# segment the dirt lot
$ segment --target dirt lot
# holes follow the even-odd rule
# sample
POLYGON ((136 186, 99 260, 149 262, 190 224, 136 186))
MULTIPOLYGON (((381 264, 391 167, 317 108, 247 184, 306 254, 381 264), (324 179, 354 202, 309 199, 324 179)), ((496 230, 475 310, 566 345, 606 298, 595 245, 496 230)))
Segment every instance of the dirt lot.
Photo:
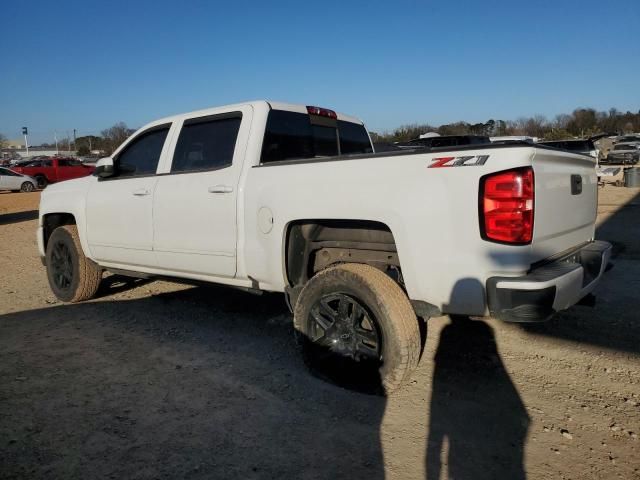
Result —
POLYGON ((600 286, 596 308, 576 307, 545 324, 524 327, 492 321, 451 321, 447 316, 429 320, 425 353, 412 382, 388 400, 344 390, 310 376, 299 359, 292 338, 291 318, 280 295, 255 296, 228 289, 131 280, 114 276, 104 279, 98 300, 70 306, 57 302, 49 291, 44 270, 37 257, 35 239, 38 194, 0 194, 0 466, 1 478, 305 478, 383 478, 530 479, 640 478, 640 195, 640 191, 609 186, 600 190, 599 237, 615 241, 615 267, 600 286))

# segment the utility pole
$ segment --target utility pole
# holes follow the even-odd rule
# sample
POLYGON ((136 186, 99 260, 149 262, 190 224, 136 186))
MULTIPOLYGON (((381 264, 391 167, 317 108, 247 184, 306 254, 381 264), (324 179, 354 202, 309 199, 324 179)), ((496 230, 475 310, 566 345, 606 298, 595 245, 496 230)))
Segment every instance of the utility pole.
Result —
POLYGON ((29 156, 28 134, 28 128, 26 127, 22 127, 22 132, 24 136, 25 143, 26 155, 29 156))
POLYGON ((77 149, 76 134, 76 130, 74 127, 73 132, 74 145, 74 149, 77 153, 77 149))
POLYGON ((60 154, 59 153, 58 144, 57 136, 57 132, 55 131, 54 131, 54 138, 56 146, 56 155, 60 154))

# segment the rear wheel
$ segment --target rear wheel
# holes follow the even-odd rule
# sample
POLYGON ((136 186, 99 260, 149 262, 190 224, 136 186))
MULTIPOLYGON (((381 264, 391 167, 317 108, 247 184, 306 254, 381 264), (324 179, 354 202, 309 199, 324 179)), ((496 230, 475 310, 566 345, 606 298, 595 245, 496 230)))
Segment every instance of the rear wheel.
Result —
POLYGON ((94 296, 98 288, 102 275, 101 269, 84 255, 79 239, 76 225, 64 225, 55 229, 48 240, 46 251, 47 274, 51 290, 57 298, 65 302, 77 302, 89 299, 94 296))
POLYGON ((417 365, 420 357, 421 341, 418 320, 406 295, 396 282, 380 270, 368 265, 356 264, 345 264, 323 270, 307 282, 299 296, 294 311, 294 320, 296 332, 305 362, 315 374, 342 386, 372 393, 388 393, 400 387, 408 378, 417 365))
POLYGON ((21 191, 24 192, 32 192, 34 189, 34 185, 30 182, 24 182, 21 186, 21 191))
POLYGON ((35 180, 36 178, 38 188, 43 189, 47 186, 48 182, 47 178, 43 175, 39 175, 35 176, 35 180))

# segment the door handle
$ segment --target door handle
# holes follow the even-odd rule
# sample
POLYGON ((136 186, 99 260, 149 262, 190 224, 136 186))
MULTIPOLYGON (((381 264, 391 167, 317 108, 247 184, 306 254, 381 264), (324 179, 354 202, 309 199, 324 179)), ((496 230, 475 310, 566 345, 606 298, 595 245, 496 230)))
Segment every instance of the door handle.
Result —
POLYGON ((208 192, 211 193, 229 193, 233 192, 233 187, 225 185, 214 185, 216 186, 211 186, 208 188, 208 192))
POLYGON ((149 195, 150 191, 148 189, 144 188, 139 188, 141 189, 134 190, 132 193, 133 195, 138 196, 144 196, 149 195))

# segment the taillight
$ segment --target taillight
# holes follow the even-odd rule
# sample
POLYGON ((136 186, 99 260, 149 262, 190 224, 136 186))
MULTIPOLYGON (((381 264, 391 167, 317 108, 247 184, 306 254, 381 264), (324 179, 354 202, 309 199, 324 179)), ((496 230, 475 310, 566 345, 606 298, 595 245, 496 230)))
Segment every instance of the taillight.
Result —
POLYGON ((500 172, 482 177, 480 185, 480 220, 482 239, 511 244, 528 244, 532 240, 534 217, 534 175, 531 167, 526 167, 500 172))
POLYGON ((337 115, 336 112, 329 109, 317 107, 315 106, 306 106, 308 114, 321 116, 333 119, 337 119, 337 115))

